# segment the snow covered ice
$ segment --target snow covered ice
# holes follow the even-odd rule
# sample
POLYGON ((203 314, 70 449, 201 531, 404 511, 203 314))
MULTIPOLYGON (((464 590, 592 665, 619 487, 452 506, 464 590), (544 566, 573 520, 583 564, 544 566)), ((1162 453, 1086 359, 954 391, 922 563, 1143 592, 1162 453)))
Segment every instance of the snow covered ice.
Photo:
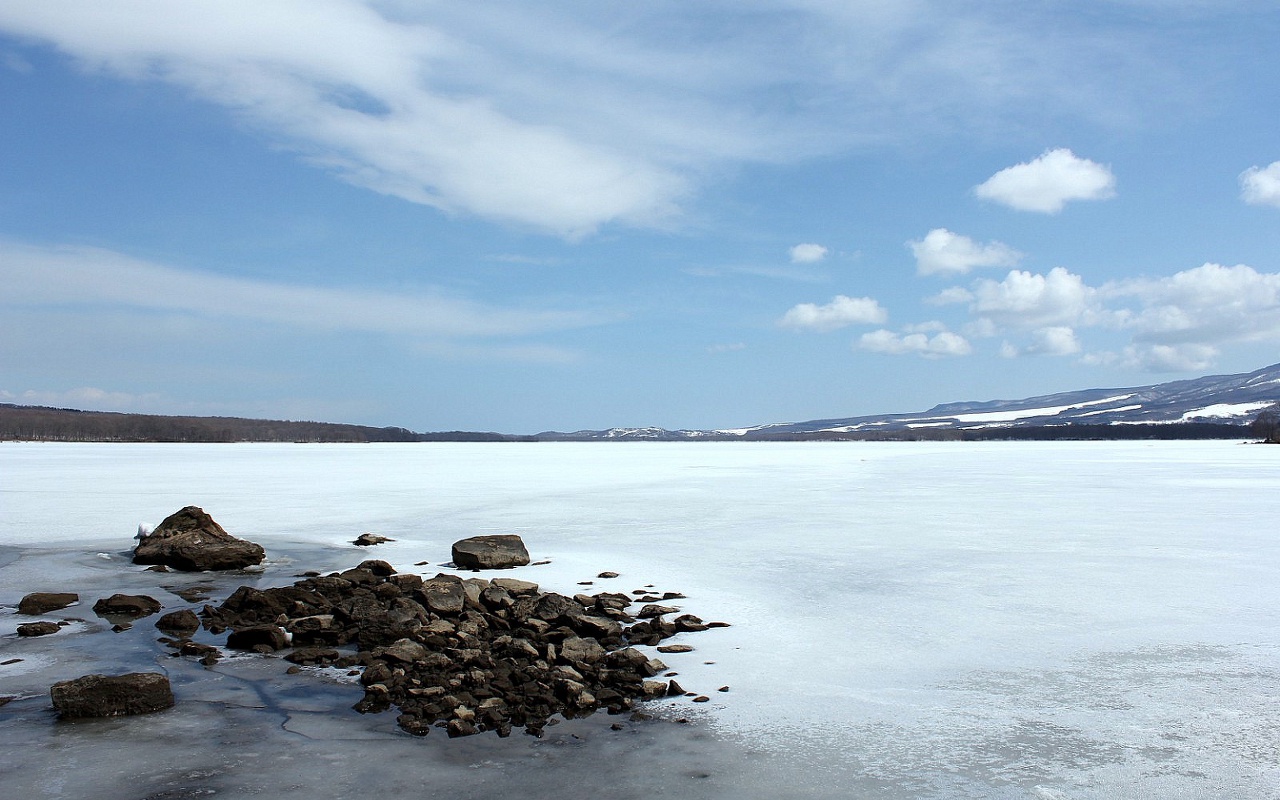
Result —
POLYGON ((1280 517, 1280 448, 1217 442, 210 445, 0 444, 0 663, 0 696, 18 696, 0 709, 0 786, 23 798, 251 796, 336 798, 376 791, 389 797, 452 796, 771 798, 1268 798, 1280 795, 1280 580, 1274 520, 1280 517), (394 713, 362 717, 348 708, 361 694, 348 677, 286 674, 281 659, 231 657, 212 670, 165 655, 149 619, 114 635, 88 610, 97 595, 150 589, 170 610, 191 605, 157 587, 205 584, 216 601, 240 583, 287 584, 300 569, 341 569, 371 557, 432 576, 456 539, 484 533, 520 533, 540 565, 504 572, 567 593, 653 586, 685 593, 684 610, 734 625, 682 638, 695 652, 664 657, 683 685, 713 698, 698 707, 679 699, 654 705, 660 720, 611 732, 606 715, 549 727, 547 738, 414 739, 395 730, 394 713), (187 505, 201 505, 232 534, 264 544, 269 560, 262 574, 223 576, 147 573, 128 562, 134 532, 187 505), (169 672, 179 706, 162 714, 83 723, 54 723, 47 692, 52 682, 88 672, 143 668, 169 672), (13 607, 27 591, 79 591, 81 604, 47 616, 85 619, 50 637, 17 639, 13 607), (349 544, 364 531, 396 539, 372 549, 349 544), (594 578, 602 569, 622 573, 613 582, 594 578))

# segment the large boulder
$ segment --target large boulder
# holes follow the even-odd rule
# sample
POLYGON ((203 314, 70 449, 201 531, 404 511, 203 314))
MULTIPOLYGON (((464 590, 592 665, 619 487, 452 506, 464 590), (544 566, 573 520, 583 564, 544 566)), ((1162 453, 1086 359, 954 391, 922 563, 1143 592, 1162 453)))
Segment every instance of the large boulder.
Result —
POLYGON ((179 570, 192 571, 238 569, 261 563, 265 557, 265 550, 259 545, 230 535, 200 507, 188 506, 168 517, 151 533, 140 540, 134 551, 133 562, 140 564, 162 564, 179 570))
POLYGON ((462 569, 499 569, 526 565, 530 563, 530 556, 521 538, 517 535, 487 535, 467 538, 454 543, 452 547, 452 558, 455 565, 462 569))
POLYGON ((20 614, 37 616, 65 608, 79 601, 79 596, 75 593, 65 593, 35 592, 22 597, 17 609, 20 614))
POLYGON ((63 719, 130 715, 154 712, 174 706, 174 699, 168 678, 160 673, 132 673, 115 676, 95 674, 53 684, 50 692, 55 709, 63 719))

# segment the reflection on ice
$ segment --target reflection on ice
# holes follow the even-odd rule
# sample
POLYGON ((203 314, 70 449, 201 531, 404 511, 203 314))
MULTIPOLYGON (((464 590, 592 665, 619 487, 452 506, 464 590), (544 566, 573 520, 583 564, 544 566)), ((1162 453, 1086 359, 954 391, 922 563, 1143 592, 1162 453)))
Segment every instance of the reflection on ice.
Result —
POLYGON ((1225 442, 1128 443, 850 444, 684 444, 285 446, 0 445, 0 651, 0 696, 18 697, 0 708, 0 780, 9 795, 34 798, 339 797, 372 793, 416 798, 446 790, 451 796, 768 798, 785 797, 965 798, 1266 797, 1279 792, 1280 636, 1273 622, 1280 603, 1280 545, 1273 535, 1280 450, 1225 442), (289 675, 281 658, 229 657, 211 669, 169 655, 148 619, 117 635, 89 610, 98 596, 149 592, 170 610, 222 599, 238 584, 288 584, 299 570, 343 570, 366 558, 385 558, 401 570, 434 576, 455 538, 502 532, 521 533, 539 565, 506 573, 570 594, 604 569, 622 574, 606 588, 625 592, 649 583, 685 592, 689 611, 734 624, 689 638, 693 653, 664 656, 684 686, 712 696, 703 707, 677 700, 658 705, 658 720, 611 730, 607 715, 548 727, 546 738, 415 739, 397 731, 393 713, 361 716, 350 709, 361 690, 331 670, 289 675), (204 506, 229 532, 264 544, 270 557, 262 573, 228 576, 145 573, 127 561, 132 531, 190 503, 204 506), (179 707, 142 718, 54 724, 47 686, 87 672, 142 669, 169 673, 179 707), (17 639, 12 608, 24 593, 78 590, 82 603, 40 618, 85 620, 48 637, 17 639), (396 539, 373 550, 350 546, 356 535, 371 531, 396 539))

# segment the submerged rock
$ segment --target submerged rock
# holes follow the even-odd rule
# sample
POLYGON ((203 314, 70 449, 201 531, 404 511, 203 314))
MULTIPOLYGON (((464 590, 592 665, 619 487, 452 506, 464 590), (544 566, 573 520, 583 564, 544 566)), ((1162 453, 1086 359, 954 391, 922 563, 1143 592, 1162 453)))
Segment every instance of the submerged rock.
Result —
POLYGON ((116 676, 94 674, 54 684, 49 692, 55 709, 63 719, 106 717, 149 713, 171 707, 175 704, 169 680, 165 675, 157 673, 130 673, 116 676))
POLYGON ((140 564, 161 564, 183 571, 219 570, 240 569, 261 563, 265 557, 265 551, 260 545, 237 538, 228 533, 201 508, 189 506, 169 516, 152 532, 140 540, 134 551, 133 562, 140 564))
POLYGON ((521 538, 517 535, 487 535, 472 537, 455 542, 452 546, 452 556, 454 564, 461 569, 497 569, 528 565, 530 561, 530 556, 521 538))

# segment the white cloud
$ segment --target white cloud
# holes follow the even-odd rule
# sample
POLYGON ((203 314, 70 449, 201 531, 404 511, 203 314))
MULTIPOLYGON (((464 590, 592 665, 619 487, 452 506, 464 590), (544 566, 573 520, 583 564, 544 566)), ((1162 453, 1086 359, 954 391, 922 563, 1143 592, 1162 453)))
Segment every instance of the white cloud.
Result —
POLYGON ((1013 270, 1000 282, 984 279, 975 283, 972 293, 973 299, 971 306, 973 313, 991 320, 1001 326, 1020 328, 1038 328, 1075 323, 1090 312, 1095 302, 1096 290, 1086 285, 1081 277, 1057 266, 1047 274, 1035 274, 1020 270, 1013 270))
POLYGON ((964 337, 949 331, 939 332, 931 336, 925 332, 897 333, 884 329, 863 334, 856 344, 857 349, 877 353, 892 355, 913 354, 928 358, 967 356, 972 352, 972 346, 964 337))
POLYGON ((1104 296, 1116 302, 1131 297, 1139 306, 1124 315, 1123 325, 1134 332, 1138 340, 1163 344, 1197 343, 1215 345, 1231 341, 1280 340, 1280 273, 1260 273, 1248 265, 1225 266, 1207 262, 1199 267, 1164 278, 1121 281, 1103 287, 1104 296))
POLYGON ((21 306, 123 307, 143 312, 173 312, 201 319, 230 318, 316 330, 343 330, 446 338, 522 336, 601 323, 604 317, 575 312, 506 309, 433 294, 396 293, 287 284, 175 269, 101 249, 82 247, 40 247, 0 242, 0 285, 5 286, 0 305, 21 306))
POLYGON ((1184 344, 1174 345, 1152 344, 1131 345, 1125 348, 1121 363, 1151 372, 1198 372, 1210 368, 1219 352, 1215 347, 1202 344, 1184 344))
POLYGON ((1001 355, 1010 358, 1022 355, 1064 356, 1077 354, 1082 350, 1073 328, 1065 326, 1051 326, 1031 331, 1032 342, 1024 348, 1019 348, 1007 341, 1002 344, 1001 355))
POLYGON ((1108 167, 1076 156, 1070 149, 1061 148, 1047 151, 1036 159, 1001 170, 973 190, 978 197, 995 201, 1018 210, 1046 213, 1056 213, 1062 210, 1066 202, 1076 200, 1102 200, 1115 196, 1115 178, 1108 167))
POLYGON ((907 242, 916 259, 918 274, 925 275, 951 273, 966 273, 975 268, 986 267, 1014 267, 1021 259, 1023 254, 998 241, 980 244, 965 236, 954 233, 944 228, 937 228, 929 231, 922 240, 907 242))
POLYGON ((1169 95, 1148 89, 1178 84, 1194 103, 1196 74, 1156 47, 1165 41, 1142 26, 1082 26, 1072 16, 1033 4, 991 6, 928 0, 892 4, 813 1, 717 4, 711 14, 699 4, 661 2, 620 6, 557 2, 413 3, 402 0, 112 0, 46 0, 0 3, 0 29, 21 40, 51 44, 89 69, 132 80, 166 82, 227 109, 280 144, 360 186, 457 213, 507 221, 572 237, 608 224, 669 225, 699 185, 742 163, 777 164, 964 131, 987 133, 1043 113, 1110 123, 1169 95))
POLYGON ((811 303, 798 304, 787 311, 778 323, 782 327, 800 330, 829 331, 856 324, 882 324, 889 316, 876 300, 867 297, 853 298, 838 294, 829 304, 821 306, 811 303))
POLYGON ((829 253, 829 249, 823 245, 812 243, 804 243, 793 246, 789 251, 791 263, 815 263, 824 259, 829 253))
POLYGON ((1240 175, 1240 183, 1244 202, 1254 205, 1270 205, 1280 207, 1280 161, 1276 161, 1264 168, 1253 166, 1240 175))

